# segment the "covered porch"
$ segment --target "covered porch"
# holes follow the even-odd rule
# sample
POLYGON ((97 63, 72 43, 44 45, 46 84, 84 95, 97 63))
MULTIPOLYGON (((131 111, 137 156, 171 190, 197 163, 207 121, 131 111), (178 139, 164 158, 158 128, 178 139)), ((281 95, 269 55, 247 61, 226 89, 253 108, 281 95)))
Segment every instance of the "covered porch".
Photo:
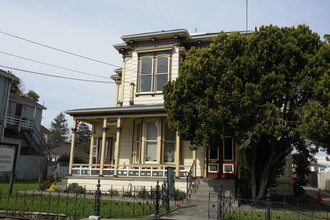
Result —
POLYGON ((196 177, 196 164, 203 166, 204 158, 197 162, 197 150, 191 150, 188 144, 180 140, 179 136, 168 128, 166 114, 162 105, 144 105, 136 107, 122 107, 72 110, 65 112, 73 117, 73 123, 71 145, 69 168, 69 176, 102 177, 116 177, 120 178, 124 177, 145 178, 163 178, 167 176, 167 167, 173 167, 175 171, 175 177, 178 178, 196 177), (75 149, 77 127, 81 121, 90 125, 92 132, 90 144, 88 164, 75 164, 73 161, 75 149))

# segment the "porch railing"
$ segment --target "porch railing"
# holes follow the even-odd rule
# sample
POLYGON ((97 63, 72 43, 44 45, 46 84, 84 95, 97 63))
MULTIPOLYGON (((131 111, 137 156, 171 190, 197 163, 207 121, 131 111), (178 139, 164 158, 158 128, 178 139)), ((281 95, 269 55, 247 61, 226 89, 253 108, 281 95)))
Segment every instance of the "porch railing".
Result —
POLYGON ((34 128, 34 121, 32 120, 27 119, 20 117, 11 116, 7 115, 6 118, 6 124, 13 127, 17 128, 18 131, 25 130, 30 130, 34 128))
MULTIPOLYGON (((167 172, 166 167, 171 166, 172 165, 154 165, 145 164, 141 165, 119 165, 117 172, 118 177, 151 177, 158 178, 156 177, 164 178, 167 176, 167 172)), ((99 175, 101 170, 99 164, 73 164, 72 169, 72 175, 99 175)), ((103 170, 103 175, 114 175, 115 169, 113 164, 105 164, 103 170)), ((186 168, 188 166, 180 166, 180 170, 179 173, 180 177, 187 177, 189 172, 186 168)), ((174 165, 171 167, 175 167, 174 165)))

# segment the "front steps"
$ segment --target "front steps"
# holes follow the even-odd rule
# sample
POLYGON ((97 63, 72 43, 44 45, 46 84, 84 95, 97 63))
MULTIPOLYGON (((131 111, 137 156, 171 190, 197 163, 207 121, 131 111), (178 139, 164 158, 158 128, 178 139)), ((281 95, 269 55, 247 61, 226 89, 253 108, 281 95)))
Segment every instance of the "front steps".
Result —
POLYGON ((227 180, 207 179, 196 179, 194 183, 192 183, 192 185, 186 197, 187 200, 203 200, 208 201, 209 199, 209 193, 210 191, 216 193, 218 193, 220 189, 220 184, 222 187, 222 192, 227 196, 235 196, 235 180, 227 180))

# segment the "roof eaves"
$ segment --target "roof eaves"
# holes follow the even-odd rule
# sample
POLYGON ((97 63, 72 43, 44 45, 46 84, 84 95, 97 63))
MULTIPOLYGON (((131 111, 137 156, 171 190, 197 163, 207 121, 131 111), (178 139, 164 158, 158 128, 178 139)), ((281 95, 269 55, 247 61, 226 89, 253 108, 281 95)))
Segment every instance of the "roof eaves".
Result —
POLYGON ((164 110, 164 106, 162 105, 133 105, 135 106, 116 107, 95 108, 77 109, 69 110, 65 111, 65 113, 71 115, 75 114, 92 113, 112 112, 131 112, 145 110, 151 111, 154 110, 164 110))
POLYGON ((9 72, 4 71, 0 69, 0 75, 1 75, 5 77, 15 81, 19 81, 20 79, 13 74, 9 72))
POLYGON ((185 29, 175 29, 171 30, 165 30, 152 32, 140 33, 138 34, 124 35, 120 38, 125 41, 127 39, 132 39, 144 37, 159 35, 175 34, 179 33, 183 33, 187 35, 188 36, 190 36, 187 30, 185 29))

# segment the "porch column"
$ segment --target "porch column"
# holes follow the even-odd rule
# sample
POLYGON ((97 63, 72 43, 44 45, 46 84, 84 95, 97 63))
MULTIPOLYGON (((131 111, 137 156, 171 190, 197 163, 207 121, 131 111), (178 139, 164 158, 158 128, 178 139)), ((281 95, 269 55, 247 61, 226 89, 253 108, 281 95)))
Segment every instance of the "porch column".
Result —
POLYGON ((197 149, 194 149, 192 152, 192 157, 194 165, 193 170, 192 169, 193 175, 192 173, 193 177, 196 177, 196 171, 197 163, 196 165, 197 159, 197 149))
POLYGON ((117 121, 116 133, 116 137, 115 154, 115 162, 114 164, 115 168, 114 173, 114 177, 118 177, 118 173, 119 157, 120 147, 121 131, 122 127, 121 126, 121 118, 118 118, 117 121))
POLYGON ((77 121, 75 118, 73 121, 73 126, 71 130, 72 130, 71 145, 70 154, 69 167, 68 176, 72 176, 72 169, 74 158, 74 153, 75 143, 77 127, 77 121))
POLYGON ((106 139, 107 131, 107 120, 105 117, 103 120, 103 126, 102 139, 101 152, 100 165, 100 169, 99 176, 103 176, 104 160, 105 154, 104 156, 105 152, 106 139))
POLYGON ((90 146, 89 157, 89 161, 90 167, 93 162, 93 153, 94 141, 95 127, 96 126, 92 125, 92 130, 90 142, 90 146))
POLYGON ((178 133, 176 133, 176 140, 175 144, 176 142, 175 157, 175 163, 176 169, 175 178, 178 178, 179 180, 180 176, 180 171, 179 173, 180 169, 180 136, 179 138, 178 133))

